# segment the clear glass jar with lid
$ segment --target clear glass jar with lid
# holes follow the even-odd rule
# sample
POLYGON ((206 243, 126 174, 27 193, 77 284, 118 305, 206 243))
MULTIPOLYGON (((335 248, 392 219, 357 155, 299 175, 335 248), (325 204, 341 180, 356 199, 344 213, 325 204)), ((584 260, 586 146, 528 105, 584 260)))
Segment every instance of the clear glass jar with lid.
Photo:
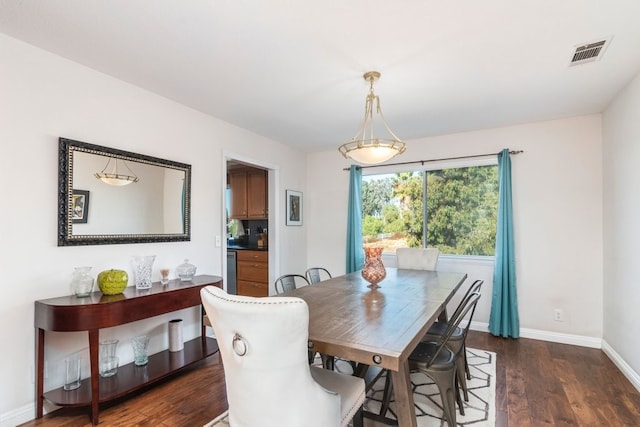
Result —
POLYGON ((196 272, 196 265, 190 264, 188 259, 185 259, 183 264, 180 264, 176 269, 176 273, 177 277, 179 277, 181 281, 191 281, 196 272))

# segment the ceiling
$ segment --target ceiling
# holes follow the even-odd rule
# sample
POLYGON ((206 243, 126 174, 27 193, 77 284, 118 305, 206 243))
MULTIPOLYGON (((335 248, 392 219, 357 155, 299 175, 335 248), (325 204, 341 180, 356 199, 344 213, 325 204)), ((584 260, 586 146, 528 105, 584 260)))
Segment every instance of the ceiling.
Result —
POLYGON ((362 119, 368 86, 361 76, 371 69, 383 73, 375 88, 390 128, 403 140, 494 127, 601 112, 611 100, 640 70, 640 1, 634 0, 482 0, 439 1, 425 0, 297 0, 0 0, 0 32, 262 135, 306 151, 331 150, 355 135, 362 119), (603 39, 611 40, 599 60, 570 68, 569 63, 576 46, 603 39))

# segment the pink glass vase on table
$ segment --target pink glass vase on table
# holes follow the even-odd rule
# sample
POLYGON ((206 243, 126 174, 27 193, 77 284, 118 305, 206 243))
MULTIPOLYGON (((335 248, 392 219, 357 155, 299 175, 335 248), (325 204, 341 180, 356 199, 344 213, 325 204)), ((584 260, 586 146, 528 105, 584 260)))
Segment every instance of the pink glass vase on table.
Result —
POLYGON ((381 256, 383 249, 382 247, 364 247, 365 257, 365 262, 361 273, 363 278, 371 284, 367 286, 374 289, 379 287, 378 283, 382 281, 386 276, 386 270, 382 261, 381 256))

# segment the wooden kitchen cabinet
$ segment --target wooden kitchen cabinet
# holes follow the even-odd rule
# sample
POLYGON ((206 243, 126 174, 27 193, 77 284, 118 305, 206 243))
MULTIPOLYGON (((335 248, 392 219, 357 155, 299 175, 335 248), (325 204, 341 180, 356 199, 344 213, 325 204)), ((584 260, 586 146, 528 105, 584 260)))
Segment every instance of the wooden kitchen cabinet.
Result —
POLYGON ((241 250, 237 252, 237 291, 238 295, 242 295, 258 297, 269 296, 268 251, 261 251, 241 250))
POLYGON ((248 219, 264 219, 268 218, 267 180, 267 172, 264 170, 253 170, 248 172, 247 173, 247 201, 248 219))
POLYGON ((235 219, 247 219, 247 177, 246 172, 229 172, 229 184, 231 192, 231 197, 230 218, 235 219))
POLYGON ((267 178, 267 171, 260 169, 247 169, 245 170, 235 170, 229 172, 229 184, 231 191, 231 201, 230 218, 235 219, 268 219, 267 178))

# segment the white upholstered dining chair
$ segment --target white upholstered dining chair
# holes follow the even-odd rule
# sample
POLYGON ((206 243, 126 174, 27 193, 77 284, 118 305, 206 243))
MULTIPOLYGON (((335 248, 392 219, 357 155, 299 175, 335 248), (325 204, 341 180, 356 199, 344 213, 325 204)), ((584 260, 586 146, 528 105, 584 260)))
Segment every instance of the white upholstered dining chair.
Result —
POLYGON ((363 379, 308 365, 307 357, 309 312, 307 304, 301 298, 285 297, 272 297, 256 298, 228 294, 217 287, 209 286, 201 290, 202 303, 209 318, 219 345, 224 370, 229 408, 227 413, 219 417, 220 423, 211 425, 242 427, 298 427, 302 426, 319 427, 345 427, 353 418, 354 426, 362 426, 362 410, 365 397, 365 387, 363 379))
POLYGON ((439 257, 439 249, 431 247, 429 248, 399 248, 396 250, 397 268, 402 269, 427 270, 434 271, 436 270, 439 257))

